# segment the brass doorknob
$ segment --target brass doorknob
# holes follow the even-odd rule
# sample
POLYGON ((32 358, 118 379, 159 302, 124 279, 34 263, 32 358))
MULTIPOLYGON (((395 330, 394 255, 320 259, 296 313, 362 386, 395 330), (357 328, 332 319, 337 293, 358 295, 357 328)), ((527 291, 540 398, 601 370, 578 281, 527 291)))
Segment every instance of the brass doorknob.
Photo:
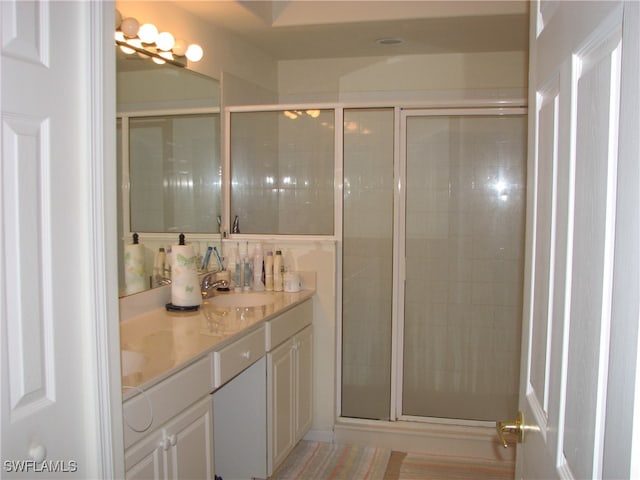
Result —
POLYGON ((505 438, 504 434, 509 433, 517 435, 517 442, 521 444, 524 440, 524 434, 526 429, 530 429, 532 427, 526 427, 524 424, 524 420, 522 412, 519 411, 517 417, 515 421, 496 421, 496 427, 497 433, 504 448, 508 448, 508 444, 505 438))

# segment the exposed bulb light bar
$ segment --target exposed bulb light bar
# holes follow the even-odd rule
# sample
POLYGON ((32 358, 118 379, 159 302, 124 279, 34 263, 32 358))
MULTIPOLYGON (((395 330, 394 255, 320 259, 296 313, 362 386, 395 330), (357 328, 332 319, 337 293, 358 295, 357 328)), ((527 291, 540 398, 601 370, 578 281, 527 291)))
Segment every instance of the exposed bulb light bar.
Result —
POLYGON ((176 40, 170 32, 159 32, 155 25, 148 23, 140 25, 137 19, 130 17, 123 17, 116 9, 115 42, 124 53, 131 54, 136 53, 150 57, 157 63, 170 63, 177 66, 185 67, 184 58, 192 62, 199 62, 203 56, 203 50, 201 46, 196 44, 187 45, 185 41, 180 39, 176 40))
POLYGON ((156 42, 158 37, 158 30, 156 26, 152 24, 148 23, 140 26, 138 32, 138 36, 142 42, 148 44, 152 44, 156 42))

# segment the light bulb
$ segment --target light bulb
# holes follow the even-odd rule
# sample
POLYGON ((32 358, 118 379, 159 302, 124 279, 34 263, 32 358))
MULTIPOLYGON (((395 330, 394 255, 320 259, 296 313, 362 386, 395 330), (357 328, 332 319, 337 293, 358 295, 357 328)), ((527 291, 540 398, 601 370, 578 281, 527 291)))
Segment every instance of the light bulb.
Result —
POLYGON ((142 49, 142 43, 140 39, 138 38, 130 38, 132 39, 127 39, 126 43, 134 47, 142 49))
POLYGON ((161 65, 166 63, 165 61, 161 59, 156 57, 152 57, 152 61, 157 64, 161 65))
POLYGON ((121 45, 120 48, 123 53, 127 54, 131 54, 135 53, 135 50, 131 48, 121 45))
POLYGON ((203 56, 203 48, 196 44, 190 44, 186 51, 186 56, 189 60, 193 62, 197 62, 201 60, 203 56))
POLYGON ((172 34, 168 32, 163 32, 158 35, 156 42, 157 47, 161 50, 168 51, 173 47, 175 42, 174 38, 172 34))
POLYGON ((124 42, 125 40, 124 34, 120 31, 115 31, 114 37, 116 41, 124 42))
POLYGON ((139 23, 134 17, 129 17, 122 20, 121 25, 121 30, 125 36, 130 37, 134 37, 137 35, 139 28, 139 23))
POLYGON ((143 43, 150 44, 155 42, 157 38, 158 34, 158 30, 156 26, 150 23, 147 23, 140 26, 138 33, 139 38, 143 43))
POLYGON ((180 56, 184 56, 186 52, 187 46, 186 42, 180 39, 175 41, 175 43, 172 50, 175 55, 180 56))

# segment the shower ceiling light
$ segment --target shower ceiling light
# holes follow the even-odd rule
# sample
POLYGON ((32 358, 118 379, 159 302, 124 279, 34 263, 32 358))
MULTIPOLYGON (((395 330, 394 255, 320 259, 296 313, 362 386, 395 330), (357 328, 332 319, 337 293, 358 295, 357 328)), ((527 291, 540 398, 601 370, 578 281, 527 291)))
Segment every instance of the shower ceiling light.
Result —
POLYGON ((189 45, 183 40, 175 40, 173 35, 168 32, 159 33, 155 25, 148 23, 140 25, 137 19, 130 17, 123 17, 116 9, 115 42, 124 53, 130 54, 137 53, 151 58, 157 63, 169 63, 182 67, 186 66, 185 58, 192 62, 198 62, 203 56, 203 48, 195 43, 189 45))

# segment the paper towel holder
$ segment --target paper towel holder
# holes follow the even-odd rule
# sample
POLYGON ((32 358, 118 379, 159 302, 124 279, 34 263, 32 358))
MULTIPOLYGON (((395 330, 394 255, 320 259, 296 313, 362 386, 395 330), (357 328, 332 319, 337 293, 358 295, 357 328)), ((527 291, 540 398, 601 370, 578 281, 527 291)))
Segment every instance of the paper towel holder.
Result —
POLYGON ((200 307, 200 305, 186 306, 178 306, 171 303, 167 303, 165 306, 166 310, 172 312, 190 312, 197 311, 200 307))

